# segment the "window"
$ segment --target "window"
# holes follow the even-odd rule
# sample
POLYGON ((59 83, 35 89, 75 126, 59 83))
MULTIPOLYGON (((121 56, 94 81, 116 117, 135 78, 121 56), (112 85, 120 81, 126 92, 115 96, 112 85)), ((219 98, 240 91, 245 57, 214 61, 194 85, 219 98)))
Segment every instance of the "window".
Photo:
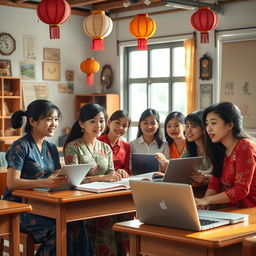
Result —
POLYGON ((164 122, 166 115, 172 111, 180 111, 186 115, 186 94, 185 71, 185 50, 182 42, 176 42, 174 43, 169 43, 153 45, 149 45, 147 50, 140 51, 135 47, 129 47, 125 48, 124 65, 125 70, 124 99, 125 107, 131 116, 132 122, 128 137, 131 140, 136 138, 138 121, 142 112, 148 108, 156 109, 160 115, 160 121, 164 122))

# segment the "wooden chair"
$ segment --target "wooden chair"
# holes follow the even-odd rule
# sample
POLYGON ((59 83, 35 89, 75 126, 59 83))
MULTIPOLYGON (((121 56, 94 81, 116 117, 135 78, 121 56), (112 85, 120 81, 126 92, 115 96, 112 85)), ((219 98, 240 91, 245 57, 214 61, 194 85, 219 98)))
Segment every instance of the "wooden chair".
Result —
MULTIPOLYGON (((21 253, 21 256, 34 256, 35 249, 36 251, 40 245, 41 244, 37 244, 33 236, 33 235, 25 233, 20 232, 20 243, 23 247, 23 249, 21 253)), ((1 192, 0 197, 4 192, 6 188, 7 180, 6 170, 5 172, 3 169, 3 167, 1 167, 0 170, 0 176, 1 192)), ((9 253, 9 247, 5 246, 4 244, 4 240, 9 240, 9 236, 5 235, 7 236, 4 236, 0 237, 0 256, 3 256, 3 252, 5 252, 9 253)))
POLYGON ((255 256, 256 254, 256 236, 252 236, 245 238, 243 241, 243 256, 255 256))

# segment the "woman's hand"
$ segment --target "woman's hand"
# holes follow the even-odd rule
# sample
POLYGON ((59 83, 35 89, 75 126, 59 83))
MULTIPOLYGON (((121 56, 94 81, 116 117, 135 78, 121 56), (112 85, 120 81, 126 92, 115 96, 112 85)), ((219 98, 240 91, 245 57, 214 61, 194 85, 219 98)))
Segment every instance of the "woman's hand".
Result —
POLYGON ((191 178, 193 182, 204 184, 208 184, 211 177, 211 174, 209 174, 204 171, 198 170, 199 171, 194 171, 192 174, 191 178))
POLYGON ((120 174, 121 174, 122 178, 129 178, 129 174, 123 169, 119 169, 115 171, 120 174))
POLYGON ((155 157, 158 161, 159 162, 161 171, 165 172, 166 168, 167 169, 169 162, 164 155, 165 154, 160 153, 156 153, 155 156, 155 157))
POLYGON ((103 175, 101 181, 113 181, 111 182, 115 181, 119 181, 122 180, 122 175, 119 173, 115 171, 113 172, 112 173, 107 175, 103 175))
POLYGON ((60 186, 67 183, 68 181, 68 177, 66 176, 58 176, 58 174, 53 174, 48 177, 48 178, 44 180, 49 188, 59 187, 60 186))
POLYGON ((202 197, 204 198, 195 198, 195 202, 198 209, 209 209, 209 205, 207 197, 202 197))

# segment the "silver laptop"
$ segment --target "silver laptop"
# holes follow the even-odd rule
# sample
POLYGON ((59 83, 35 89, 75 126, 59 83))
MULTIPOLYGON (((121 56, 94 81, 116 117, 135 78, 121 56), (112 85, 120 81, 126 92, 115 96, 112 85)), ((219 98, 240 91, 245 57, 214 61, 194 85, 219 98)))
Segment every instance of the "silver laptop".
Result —
POLYGON ((209 218, 205 216, 199 219, 198 213, 195 202, 191 185, 187 184, 173 183, 157 183, 146 181, 139 181, 131 180, 130 182, 132 194, 135 206, 139 219, 142 223, 177 228, 198 231, 210 229, 220 226, 230 224, 230 221, 226 219, 222 220, 222 219, 209 218))
POLYGON ((200 156, 196 157, 181 158, 173 159, 169 160, 169 164, 164 176, 163 181, 164 182, 182 183, 187 184, 191 184, 192 182, 191 178, 192 172, 198 170, 203 158, 204 157, 200 156))
POLYGON ((136 153, 132 153, 131 156, 132 174, 134 175, 145 174, 143 173, 154 172, 159 171, 159 163, 154 154, 148 154, 136 153))
POLYGON ((59 174, 60 175, 65 175, 69 178, 69 182, 59 187, 51 188, 34 188, 34 190, 46 191, 49 192, 65 190, 74 188, 76 186, 80 185, 80 184, 91 168, 92 166, 92 164, 79 164, 75 165, 66 165, 64 166, 59 174))

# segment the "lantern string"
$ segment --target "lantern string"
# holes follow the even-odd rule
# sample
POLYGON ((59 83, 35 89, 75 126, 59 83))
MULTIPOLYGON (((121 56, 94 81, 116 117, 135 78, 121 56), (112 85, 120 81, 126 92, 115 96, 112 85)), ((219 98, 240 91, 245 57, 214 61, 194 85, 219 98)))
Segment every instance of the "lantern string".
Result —
POLYGON ((148 49, 147 44, 147 39, 143 38, 139 38, 138 41, 138 45, 137 49, 142 50, 147 50, 148 49))
POLYGON ((94 78, 93 74, 87 74, 86 84, 91 86, 92 85, 94 84, 94 78))
POLYGON ((60 37, 60 30, 59 25, 50 25, 50 39, 59 39, 60 37))
POLYGON ((92 42, 92 49, 95 50, 104 50, 104 40, 100 39, 93 39, 92 42))

